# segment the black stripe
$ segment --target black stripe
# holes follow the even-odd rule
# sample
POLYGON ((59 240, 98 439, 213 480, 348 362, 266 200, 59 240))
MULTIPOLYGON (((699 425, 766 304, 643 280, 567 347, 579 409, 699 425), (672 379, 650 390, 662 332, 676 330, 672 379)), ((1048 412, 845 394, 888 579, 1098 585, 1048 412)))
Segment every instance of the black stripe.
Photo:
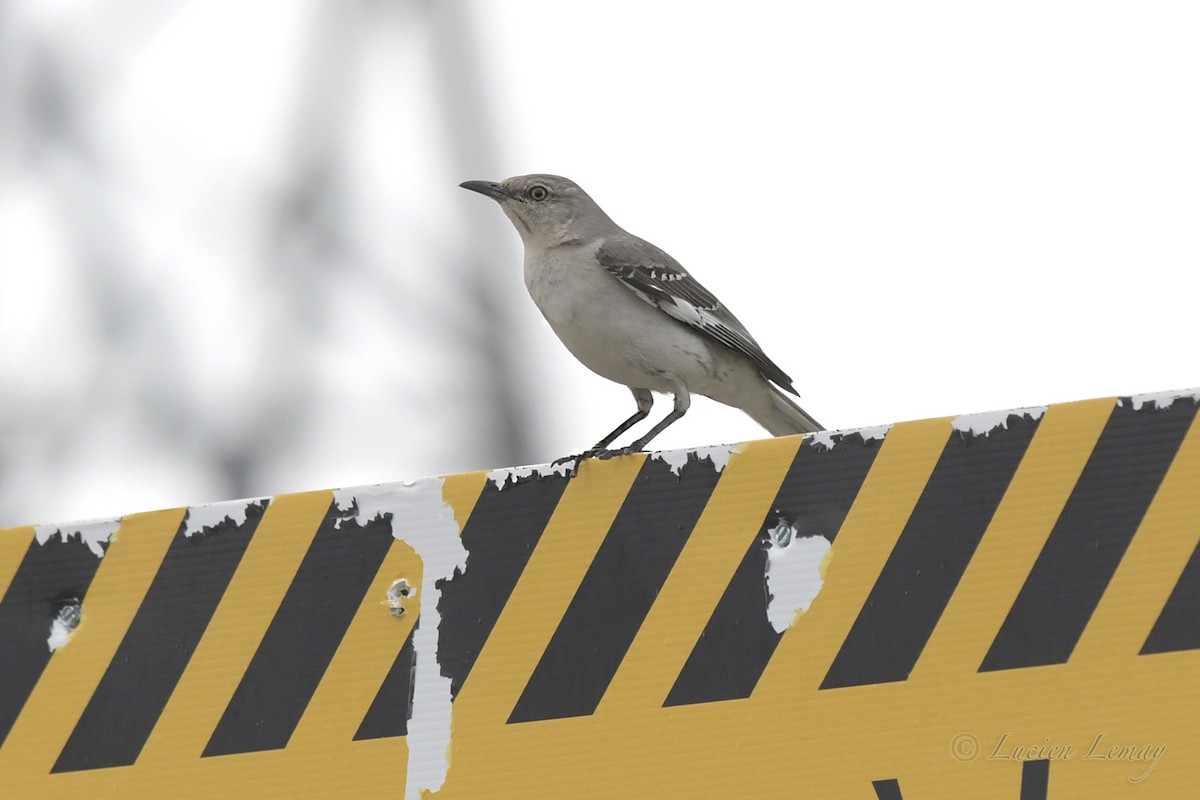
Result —
POLYGON ((979 669, 987 671, 1066 663, 1116 569, 1178 449, 1197 411, 1192 402, 1178 401, 1164 411, 1149 408, 1135 412, 1127 400, 1115 408, 1043 548, 979 669))
POLYGON ((415 626, 409 634, 386 676, 354 737, 354 741, 406 735, 412 710, 414 683, 414 651, 413 638, 416 630, 415 626))
POLYGON ((878 800, 903 800, 898 779, 873 780, 872 784, 878 800))
POLYGON ((1048 796, 1048 780, 1050 765, 1050 760, 1041 760, 1027 761, 1023 763, 1020 796, 1020 800, 1046 800, 1048 796))
POLYGON ((361 527, 352 520, 341 522, 336 503, 332 503, 272 621, 202 755, 211 756, 282 748, 286 745, 373 580, 393 540, 390 520, 381 516, 361 527))
POLYGON ((1197 545, 1140 652, 1142 655, 1193 649, 1200 649, 1200 545, 1197 545))
POLYGON ((83 600, 101 561, 77 535, 64 542, 58 533, 42 544, 32 541, 0 603, 0 746, 3 743, 52 656, 48 643, 52 623, 65 605, 83 600))
POLYGON ((486 484, 462 532, 462 543, 469 554, 466 571, 436 582, 441 596, 437 606, 441 618, 438 657, 442 674, 450 678, 452 698, 457 696, 538 542, 570 479, 561 476, 520 480, 499 490, 491 480, 486 484))
POLYGON ((984 436, 951 434, 931 475, 872 590, 820 686, 826 689, 906 680, 950 600, 1039 424, 1028 416, 1009 415, 1007 428, 999 428, 984 436))
POLYGON ((51 771, 63 772, 134 764, 207 626, 265 510, 266 502, 247 505, 245 522, 238 527, 227 521, 187 538, 186 521, 181 524, 131 624, 99 684, 51 771))
POLYGON ((827 453, 807 440, 798 450, 763 525, 750 545, 665 701, 665 707, 750 697, 782 635, 776 632, 767 618, 768 597, 765 576, 770 531, 782 519, 794 525, 801 536, 821 535, 833 542, 879 450, 878 441, 864 441, 860 434, 848 434, 827 453))
POLYGON ((588 715, 595 710, 716 486, 721 474, 707 462, 690 462, 677 477, 662 460, 647 458, 557 629, 508 719, 510 723, 588 715))

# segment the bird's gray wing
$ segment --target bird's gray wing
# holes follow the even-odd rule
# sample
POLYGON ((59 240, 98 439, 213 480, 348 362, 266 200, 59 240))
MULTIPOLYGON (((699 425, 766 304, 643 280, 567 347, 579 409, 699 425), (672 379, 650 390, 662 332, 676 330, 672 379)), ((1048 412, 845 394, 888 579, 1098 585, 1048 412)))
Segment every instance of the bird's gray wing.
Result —
POLYGON ((791 393, 796 394, 790 378, 766 355, 741 322, 708 290, 695 279, 670 255, 648 242, 631 236, 609 239, 600 246, 596 254, 599 263, 623 285, 645 301, 657 307, 675 319, 693 328, 709 338, 747 358, 770 380, 791 393))

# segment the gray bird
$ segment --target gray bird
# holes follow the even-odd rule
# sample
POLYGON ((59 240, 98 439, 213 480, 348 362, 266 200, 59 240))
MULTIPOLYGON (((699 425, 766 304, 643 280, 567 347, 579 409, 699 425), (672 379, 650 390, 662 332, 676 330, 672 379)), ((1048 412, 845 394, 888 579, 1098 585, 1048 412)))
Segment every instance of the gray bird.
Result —
POLYGON ((617 437, 650 414, 654 392, 674 394, 674 410, 625 450, 639 450, 688 411, 692 392, 740 409, 775 436, 823 430, 815 420, 783 394, 779 387, 796 395, 791 379, 767 356, 739 320, 672 257, 654 245, 623 230, 575 183, 557 175, 535 174, 509 178, 501 182, 467 181, 460 186, 494 199, 515 226, 524 244, 524 282, 533 300, 567 349, 591 371, 631 389, 638 410, 595 445, 591 453, 605 451, 617 437))

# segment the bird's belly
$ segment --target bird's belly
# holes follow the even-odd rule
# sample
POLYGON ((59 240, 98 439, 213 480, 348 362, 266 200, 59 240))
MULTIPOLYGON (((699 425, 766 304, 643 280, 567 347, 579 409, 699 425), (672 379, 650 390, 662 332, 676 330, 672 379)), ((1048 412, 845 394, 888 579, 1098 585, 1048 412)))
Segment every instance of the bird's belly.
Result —
POLYGON ((689 386, 702 381, 711 363, 711 353, 699 336, 667 317, 659 310, 629 292, 626 296, 619 294, 606 296, 604 302, 584 296, 562 304, 551 303, 543 312, 552 328, 566 347, 580 362, 601 376, 628 386, 663 392, 673 392, 678 380, 689 386))
POLYGON ((672 393, 680 382, 690 387, 698 387, 712 378, 713 354, 701 336, 628 290, 597 266, 581 267, 578 253, 566 250, 536 258, 526 254, 526 285, 533 300, 562 342, 581 363, 603 377, 628 386, 672 393))

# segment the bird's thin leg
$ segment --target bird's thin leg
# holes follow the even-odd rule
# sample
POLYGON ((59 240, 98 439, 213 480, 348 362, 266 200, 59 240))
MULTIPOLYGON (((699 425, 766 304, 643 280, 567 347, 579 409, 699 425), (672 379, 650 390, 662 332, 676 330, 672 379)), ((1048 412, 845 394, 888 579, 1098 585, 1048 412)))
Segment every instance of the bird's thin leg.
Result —
POLYGON ((660 433, 683 416, 690 407, 690 395, 686 387, 677 382, 675 389, 674 398, 674 407, 672 411, 646 434, 632 444, 627 450, 634 451, 643 450, 648 443, 660 433))
POLYGON ((606 436, 599 441, 589 452, 594 453, 605 451, 613 441, 635 424, 648 416, 653 404, 653 395, 649 390, 630 387, 631 391, 637 404, 637 411, 606 436))

